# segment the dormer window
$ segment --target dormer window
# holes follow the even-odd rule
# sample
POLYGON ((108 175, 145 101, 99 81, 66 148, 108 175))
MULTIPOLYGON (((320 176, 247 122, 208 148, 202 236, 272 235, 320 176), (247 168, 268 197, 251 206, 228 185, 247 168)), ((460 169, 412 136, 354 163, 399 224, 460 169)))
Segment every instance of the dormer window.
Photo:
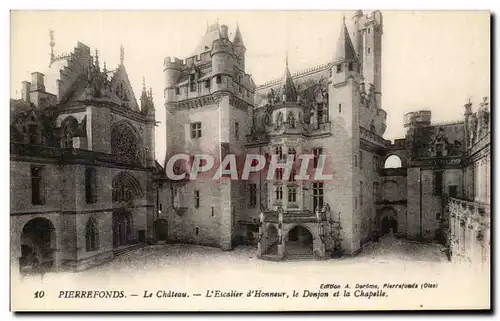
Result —
POLYGON ((336 67, 336 72, 338 73, 342 72, 342 64, 337 64, 336 67))

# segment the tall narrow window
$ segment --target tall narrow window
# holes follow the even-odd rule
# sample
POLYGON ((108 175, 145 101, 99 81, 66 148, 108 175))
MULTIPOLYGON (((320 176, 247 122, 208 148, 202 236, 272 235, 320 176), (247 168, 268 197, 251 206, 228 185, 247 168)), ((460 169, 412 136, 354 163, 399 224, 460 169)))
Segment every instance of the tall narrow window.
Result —
POLYGON ((369 46, 367 49, 368 54, 370 54, 371 50, 371 49, 369 46))
POLYGON ((211 89, 210 88, 210 86, 211 84, 209 79, 205 81, 205 88, 211 89))
POLYGON ((342 64, 337 64, 336 67, 336 73, 338 73, 342 72, 342 64))
POLYGON ((196 79, 195 74, 190 74, 189 80, 190 86, 190 91, 192 92, 196 91, 196 79))
POLYGON ((313 183, 313 208, 314 210, 321 209, 323 206, 324 196, 323 183, 313 183))
POLYGON ((374 170, 378 170, 378 157, 377 155, 373 155, 373 166, 374 170))
POLYGON ((288 150, 288 157, 292 158, 292 156, 295 161, 296 153, 296 149, 292 147, 289 147, 288 150))
POLYGON ((222 76, 221 75, 217 75, 216 78, 216 83, 218 84, 222 83, 222 76))
POLYGON ((95 203, 97 199, 96 186, 96 173, 94 168, 89 167, 85 169, 85 188, 86 202, 90 204, 91 203, 95 203))
POLYGON ((195 190, 194 201, 195 208, 199 208, 200 206, 200 194, 199 190, 195 190))
POLYGON ((239 123, 237 122, 236 121, 234 125, 235 131, 235 136, 236 140, 239 140, 239 123))
POLYGON ((359 166, 361 170, 363 167, 363 151, 360 150, 359 161, 359 166))
POLYGON ((442 190, 443 176, 443 172, 441 171, 437 171, 439 172, 434 172, 434 186, 433 193, 434 191, 434 196, 442 196, 442 190))
POLYGON ((340 103, 338 106, 338 112, 341 113, 342 111, 342 106, 340 103))
POLYGON ((288 187, 288 202, 291 203, 296 203, 297 195, 297 189, 294 187, 288 187))
POLYGON ((360 206, 363 206, 363 183, 364 182, 360 181, 360 197, 359 195, 360 201, 360 206))
POLYGON ((178 95, 180 94, 180 89, 181 88, 177 87, 175 89, 175 94, 178 95))
POLYGON ((36 125, 30 125, 28 126, 29 142, 31 144, 38 144, 38 126, 36 125))
POLYGON ((86 225, 85 231, 86 245, 86 250, 87 252, 94 251, 98 249, 99 242, 98 237, 98 225, 96 220, 92 217, 90 217, 86 225))
POLYGON ((323 123, 327 121, 326 116, 325 104, 321 103, 319 103, 317 107, 317 120, 318 124, 319 124, 323 123))
POLYGON ((283 178, 284 168, 277 168, 276 171, 276 180, 279 181, 283 180, 283 178))
POLYGON ((348 64, 348 71, 353 71, 353 64, 354 63, 350 62, 348 64))
POLYGON ((257 189, 256 184, 249 184, 249 206, 250 208, 254 208, 256 207, 257 199, 257 189))
POLYGON ((275 154, 277 155, 277 159, 280 160, 284 159, 283 158, 283 151, 282 146, 276 146, 275 149, 275 154))
POLYGON ((376 202, 380 200, 380 194, 379 190, 380 186, 378 182, 374 182, 373 185, 373 200, 376 202))
POLYGON ((282 200, 283 198, 283 191, 282 186, 276 186, 276 200, 282 200))
POLYGON ((295 180, 296 172, 294 168, 292 168, 290 175, 289 181, 291 182, 295 182, 295 180))
POLYGON ((448 185, 449 193, 448 191, 449 197, 456 198, 457 196, 457 186, 455 185, 450 185, 449 187, 448 185))
POLYGON ((202 134, 201 122, 190 123, 191 138, 200 138, 202 134))
POLYGON ((323 152, 322 148, 314 148, 313 151, 314 158, 313 159, 313 164, 314 168, 317 168, 319 163, 319 158, 320 156, 323 152))
POLYGON ((42 175, 42 168, 37 166, 33 166, 32 168, 31 166, 31 184, 32 200, 32 204, 35 205, 43 205, 44 202, 42 192, 42 181, 41 183, 42 175))

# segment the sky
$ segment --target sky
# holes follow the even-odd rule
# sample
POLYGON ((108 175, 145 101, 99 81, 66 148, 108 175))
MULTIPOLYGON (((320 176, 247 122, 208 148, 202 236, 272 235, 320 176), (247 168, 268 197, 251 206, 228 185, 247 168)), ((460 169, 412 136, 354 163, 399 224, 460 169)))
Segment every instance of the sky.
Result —
MULTIPOLYGON (((108 71, 117 67, 120 59, 120 44, 125 48, 124 63, 136 96, 140 97, 143 76, 148 87, 152 86, 157 119, 160 123, 156 131, 156 155, 162 162, 165 152, 165 114, 163 104, 163 62, 165 57, 174 56, 183 59, 190 55, 205 32, 207 24, 218 21, 229 26, 229 33, 233 34, 238 22, 247 49, 246 68, 257 85, 281 76, 284 70, 286 51, 289 56, 289 66, 292 73, 330 60, 334 53, 334 46, 339 35, 343 13, 348 24, 353 11, 11 11, 11 98, 20 98, 22 80, 31 80, 30 72, 39 71, 50 76, 58 71, 49 67, 50 47, 49 29, 54 30, 56 54, 71 52, 79 40, 98 52, 101 63, 106 61, 108 71)), ((461 120, 464 105, 469 97, 475 103, 480 103, 482 96, 490 96, 490 16, 488 11, 382 11, 384 24, 382 42, 382 106, 388 113, 385 139, 404 138, 403 115, 408 112, 421 109, 432 110, 432 121, 441 122, 461 120)))

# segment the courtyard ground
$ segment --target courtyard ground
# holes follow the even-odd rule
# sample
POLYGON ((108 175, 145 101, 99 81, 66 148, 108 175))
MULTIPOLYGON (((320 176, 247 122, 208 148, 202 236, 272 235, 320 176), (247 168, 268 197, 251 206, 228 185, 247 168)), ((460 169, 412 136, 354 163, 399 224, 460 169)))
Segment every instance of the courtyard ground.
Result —
MULTIPOLYGON (((182 244, 170 244, 150 246, 138 249, 117 258, 113 261, 88 270, 76 273, 52 273, 37 279, 26 280, 19 285, 18 291, 30 291, 34 289, 43 289, 55 296, 62 290, 86 290, 105 289, 122 290, 133 298, 125 304, 115 300, 93 300, 91 308, 97 310, 109 309, 128 310, 135 308, 153 310, 227 310, 336 309, 348 309, 354 306, 358 309, 401 308, 423 308, 479 306, 489 301, 489 279, 458 267, 447 260, 441 246, 432 244, 421 244, 389 237, 366 246, 358 256, 320 261, 293 261, 275 262, 258 260, 255 247, 238 247, 231 251, 222 251, 216 248, 182 244), (207 298, 207 291, 216 290, 227 291, 234 290, 246 293, 250 290, 275 291, 285 291, 290 294, 295 290, 302 296, 306 291, 321 292, 324 285, 335 284, 344 288, 348 283, 354 292, 357 285, 373 285, 382 290, 385 284, 418 284, 418 290, 384 289, 391 301, 386 301, 382 298, 372 298, 361 301, 357 296, 334 301, 326 301, 322 299, 296 299, 294 303, 277 299, 271 301, 242 299, 221 299, 207 298), (145 291, 155 294, 158 290, 185 292, 193 298, 189 300, 171 299, 144 299, 145 291)), ((68 309, 81 308, 79 300, 65 300, 68 309)))

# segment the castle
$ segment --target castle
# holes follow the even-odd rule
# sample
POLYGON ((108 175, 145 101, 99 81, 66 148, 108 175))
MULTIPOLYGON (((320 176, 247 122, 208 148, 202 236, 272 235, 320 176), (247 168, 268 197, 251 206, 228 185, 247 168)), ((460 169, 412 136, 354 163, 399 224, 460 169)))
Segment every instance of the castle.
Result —
POLYGON ((22 271, 36 265, 48 271, 61 269, 80 270, 112 259, 124 251, 140 245, 153 236, 152 220, 155 210, 154 176, 161 171, 161 166, 155 162, 154 153, 155 110, 151 93, 144 86, 139 104, 135 97, 124 64, 124 49, 120 51, 120 63, 114 70, 107 70, 105 61, 101 69, 98 53, 92 55, 89 47, 79 42, 71 54, 62 55, 51 54, 51 65, 45 73, 33 72, 31 82, 22 82, 22 98, 10 100, 10 134, 11 210, 10 214, 11 262, 22 271))
MULTIPOLYGON (((22 98, 11 103, 11 259, 23 270, 35 261, 49 269, 69 268, 77 271, 98 264, 148 242, 164 241, 208 245, 230 250, 241 244, 255 244, 259 258, 271 260, 325 258, 359 253, 365 245, 390 232, 401 238, 445 244, 451 259, 466 262, 489 262, 490 226, 490 113, 486 97, 475 112, 470 101, 464 106, 464 120, 440 124, 432 123, 431 111, 421 110, 405 114, 406 136, 393 142, 384 139, 387 115, 381 100, 383 17, 379 10, 366 15, 360 9, 344 20, 329 62, 292 74, 286 60, 282 77, 257 86, 245 69, 246 51, 243 34, 237 25, 233 38, 229 39, 228 27, 217 23, 209 26, 192 55, 183 60, 169 57, 164 60, 167 159, 162 167, 154 158, 155 109, 152 94, 144 85, 139 102, 135 97, 125 69, 123 48, 119 65, 112 71, 100 66, 98 54, 92 55, 89 47, 79 42, 70 55, 51 55, 51 68, 44 74, 34 71, 31 82, 23 82, 22 98), (200 178, 173 180, 165 176, 166 161, 178 153, 212 155, 218 164, 228 155, 258 154, 279 159, 278 168, 268 168, 274 179, 268 180, 266 171, 253 172, 247 180, 200 178), (312 155, 310 169, 320 168, 332 175, 331 179, 297 180, 298 168, 294 162, 299 155, 312 155), (399 166, 388 166, 395 158, 399 166)), ((174 173, 186 172, 195 160, 175 163, 174 173)))
MULTIPOLYGON (((219 162, 228 154, 242 155, 246 154, 275 155, 284 165, 293 155, 314 154, 313 167, 317 167, 322 154, 326 156, 325 172, 333 173, 333 180, 295 180, 296 168, 289 173, 278 167, 272 181, 267 181, 265 172, 253 173, 248 180, 220 180, 204 179, 171 181, 167 189, 161 192, 164 211, 160 214, 170 241, 209 245, 228 250, 241 243, 257 244, 259 257, 273 260, 311 256, 321 259, 334 254, 353 255, 361 251, 363 245, 391 231, 399 237, 424 241, 435 241, 446 244, 449 237, 448 199, 458 197, 471 197, 478 180, 489 181, 489 176, 477 175, 472 179, 465 160, 476 140, 489 134, 489 114, 487 101, 482 102, 476 117, 485 121, 471 126, 471 104, 466 105, 466 120, 443 124, 432 124, 430 111, 423 110, 405 114, 406 136, 393 142, 384 139, 387 112, 383 109, 381 97, 383 17, 379 10, 366 15, 359 10, 343 21, 330 62, 291 75, 287 61, 281 78, 256 86, 245 69, 245 47, 241 30, 237 25, 233 39, 229 39, 227 26, 216 23, 208 27, 192 56, 185 59, 166 58, 164 63, 165 87, 167 158, 179 153, 213 155, 219 162), (399 168, 385 168, 387 158, 398 158, 400 163, 399 168)), ((489 202, 489 184, 474 194, 475 200, 489 202)), ((489 168, 489 155, 484 165, 489 168)))

